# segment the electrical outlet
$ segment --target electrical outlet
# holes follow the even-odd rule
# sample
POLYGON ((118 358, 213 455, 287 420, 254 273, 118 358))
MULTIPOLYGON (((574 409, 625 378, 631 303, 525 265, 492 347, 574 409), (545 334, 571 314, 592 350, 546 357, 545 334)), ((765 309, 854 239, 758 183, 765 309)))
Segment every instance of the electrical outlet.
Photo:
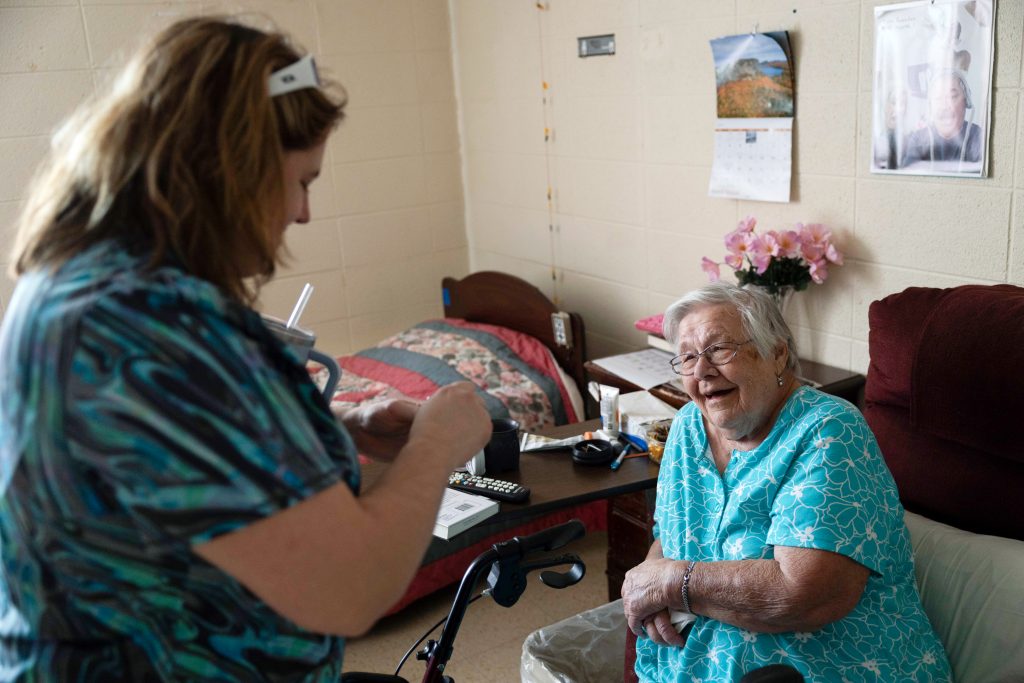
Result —
POLYGON ((572 347, 572 332, 569 313, 564 312, 551 313, 552 328, 555 340, 559 346, 568 347, 572 347))

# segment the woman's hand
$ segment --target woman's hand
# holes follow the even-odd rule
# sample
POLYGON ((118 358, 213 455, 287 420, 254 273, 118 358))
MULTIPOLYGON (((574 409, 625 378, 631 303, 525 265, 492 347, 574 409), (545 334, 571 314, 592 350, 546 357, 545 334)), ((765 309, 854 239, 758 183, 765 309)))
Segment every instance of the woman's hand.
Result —
POLYGON ((393 399, 355 408, 333 410, 335 414, 353 438, 360 453, 378 460, 389 461, 393 459, 408 440, 410 429, 419 410, 419 404, 406 400, 393 399))
MULTIPOLYGON (((775 559, 702 561, 691 577, 688 594, 691 609, 705 618, 717 620, 753 632, 777 633, 789 631, 815 631, 846 616, 861 598, 870 573, 869 569, 845 556, 820 549, 774 546, 775 559)), ((630 628, 637 636, 642 634, 641 627, 663 608, 678 609, 682 606, 681 588, 687 562, 662 559, 660 541, 655 541, 646 561, 626 573, 622 591, 624 611, 630 628)), ((655 619, 656 630, 667 643, 675 644, 659 620, 655 619)), ((645 627, 650 637, 652 628, 645 627)))
POLYGON ((686 641, 675 630, 671 623, 668 610, 681 608, 681 593, 673 594, 672 586, 681 585, 681 577, 687 563, 650 556, 649 558, 626 573, 622 588, 623 606, 628 625, 632 632, 639 637, 647 636, 654 642, 682 647, 686 641))
POLYGON ((640 635, 645 635, 653 642, 660 645, 669 645, 679 647, 684 647, 686 641, 671 622, 671 616, 668 609, 664 609, 645 619, 643 626, 643 633, 640 635))
POLYGON ((410 431, 410 447, 425 453, 440 452, 449 462, 449 471, 463 465, 487 443, 492 434, 492 423, 483 400, 478 394, 475 385, 468 382, 458 382, 441 387, 429 400, 421 405, 410 431))
POLYGON ((311 631, 349 636, 361 635, 402 595, 423 559, 449 473, 476 453, 488 441, 493 427, 485 406, 473 384, 462 382, 441 387, 431 399, 418 406, 401 401, 387 402, 338 416, 353 426, 359 444, 375 443, 374 452, 387 454, 398 441, 406 444, 371 489, 356 497, 343 480, 274 514, 194 547, 195 552, 245 585, 282 616, 311 631))

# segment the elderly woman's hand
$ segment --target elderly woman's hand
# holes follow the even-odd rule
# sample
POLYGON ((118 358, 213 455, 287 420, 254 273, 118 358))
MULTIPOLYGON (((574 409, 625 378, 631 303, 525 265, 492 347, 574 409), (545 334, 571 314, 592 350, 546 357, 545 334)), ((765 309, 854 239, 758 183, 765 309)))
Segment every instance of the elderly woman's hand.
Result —
POLYGON ((656 543, 648 559, 627 572, 621 590, 624 611, 629 629, 639 637, 645 636, 657 643, 682 647, 686 642, 671 624, 669 609, 681 608, 681 593, 673 587, 681 586, 682 574, 687 563, 660 558, 660 546, 656 543))

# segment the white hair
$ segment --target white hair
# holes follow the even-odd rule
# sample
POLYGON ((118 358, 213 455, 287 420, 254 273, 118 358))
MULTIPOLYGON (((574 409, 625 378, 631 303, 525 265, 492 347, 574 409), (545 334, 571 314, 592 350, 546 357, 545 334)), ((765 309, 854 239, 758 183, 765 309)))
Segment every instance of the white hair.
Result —
POLYGON ((774 298, 760 287, 743 287, 720 281, 715 281, 688 293, 667 308, 664 317, 663 330, 664 336, 674 347, 678 346, 678 329, 682 320, 697 308, 704 306, 730 305, 739 315, 744 332, 752 341, 759 355, 765 359, 773 359, 775 349, 781 342, 788 350, 787 368, 799 375, 800 367, 795 340, 774 298))

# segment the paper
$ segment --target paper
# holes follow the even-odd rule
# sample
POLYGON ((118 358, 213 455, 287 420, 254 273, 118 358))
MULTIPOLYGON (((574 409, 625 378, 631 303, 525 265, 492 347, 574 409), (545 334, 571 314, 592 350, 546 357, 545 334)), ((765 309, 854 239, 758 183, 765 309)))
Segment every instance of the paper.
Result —
POLYGON ((715 66, 717 101, 717 118, 714 136, 715 150, 709 188, 709 196, 781 202, 789 202, 792 166, 792 133, 794 112, 793 75, 788 34, 784 32, 740 34, 710 40, 715 66))
POLYGON ((622 426, 622 430, 628 434, 646 439, 646 424, 660 420, 673 418, 678 411, 668 404, 649 393, 643 391, 625 394, 620 397, 620 407, 622 426))
POLYGON ((566 449, 577 443, 583 439, 583 434, 563 439, 556 439, 536 434, 522 433, 520 439, 520 452, 531 452, 566 449))
POLYGON ((673 354, 656 349, 650 348, 645 350, 594 360, 592 362, 619 377, 646 390, 672 380, 677 377, 669 364, 673 354))
POLYGON ((671 343, 659 335, 647 334, 647 346, 672 353, 675 351, 671 343))
POLYGON ((696 615, 688 612, 684 612, 680 610, 669 610, 670 622, 675 630, 679 633, 683 633, 687 626, 688 626, 696 621, 696 615))
POLYGON ((728 120, 720 119, 715 130, 714 141, 714 159, 709 190, 709 196, 717 197, 782 202, 790 202, 792 119, 776 121, 728 120))

